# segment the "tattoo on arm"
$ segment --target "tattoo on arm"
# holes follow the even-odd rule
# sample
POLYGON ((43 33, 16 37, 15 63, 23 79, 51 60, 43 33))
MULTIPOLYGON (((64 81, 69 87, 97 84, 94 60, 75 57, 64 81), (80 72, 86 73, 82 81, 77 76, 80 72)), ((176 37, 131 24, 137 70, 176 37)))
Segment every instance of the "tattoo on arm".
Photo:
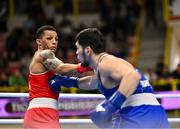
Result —
POLYGON ((63 62, 59 60, 59 59, 55 57, 55 58, 52 59, 48 59, 43 62, 43 63, 47 68, 52 70, 56 70, 56 69, 58 66, 59 65, 63 63, 63 62))
POLYGON ((52 70, 56 70, 56 69, 58 65, 64 63, 62 61, 55 57, 54 53, 49 50, 43 50, 45 51, 41 52, 40 56, 42 57, 42 62, 45 66, 47 68, 52 70))

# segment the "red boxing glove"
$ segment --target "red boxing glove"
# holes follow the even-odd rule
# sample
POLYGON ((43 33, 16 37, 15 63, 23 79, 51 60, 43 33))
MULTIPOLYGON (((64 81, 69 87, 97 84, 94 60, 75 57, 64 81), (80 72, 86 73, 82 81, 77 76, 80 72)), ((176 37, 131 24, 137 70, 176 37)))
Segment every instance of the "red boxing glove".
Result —
POLYGON ((78 73, 82 73, 90 71, 94 71, 93 70, 91 67, 83 67, 80 65, 78 65, 76 70, 78 73))

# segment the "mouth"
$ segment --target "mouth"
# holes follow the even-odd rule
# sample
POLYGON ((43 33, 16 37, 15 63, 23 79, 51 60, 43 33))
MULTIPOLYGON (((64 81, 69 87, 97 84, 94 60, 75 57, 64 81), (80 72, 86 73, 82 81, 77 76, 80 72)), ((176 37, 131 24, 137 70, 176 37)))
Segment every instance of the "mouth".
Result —
POLYGON ((56 52, 56 48, 54 47, 50 48, 51 51, 56 52))
POLYGON ((80 62, 81 60, 81 59, 77 54, 77 58, 80 62))

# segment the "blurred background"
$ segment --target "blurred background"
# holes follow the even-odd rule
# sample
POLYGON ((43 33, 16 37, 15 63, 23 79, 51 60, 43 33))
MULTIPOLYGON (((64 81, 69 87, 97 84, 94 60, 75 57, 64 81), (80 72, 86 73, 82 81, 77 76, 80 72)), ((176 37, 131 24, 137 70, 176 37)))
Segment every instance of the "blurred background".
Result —
MULTIPOLYGON (((179 34, 180 28, 180 0, 30 0, 0 0, 0 92, 13 92, 24 93, 28 92, 28 67, 32 57, 37 48, 35 41, 35 32, 38 27, 47 24, 52 25, 57 28, 59 35, 59 46, 56 54, 58 58, 65 62, 77 63, 75 51, 74 40, 75 35, 81 30, 88 27, 96 27, 100 29, 105 36, 106 40, 106 51, 116 56, 124 59, 132 63, 132 64, 143 72, 153 85, 156 94, 160 94, 167 93, 172 94, 176 94, 180 93, 180 38, 179 34)), ((165 108, 169 116, 180 117, 180 99, 166 100, 161 99, 160 101, 165 108)), ((67 89, 63 88, 62 93, 98 93, 98 91, 93 91, 89 92, 76 89, 67 89)))

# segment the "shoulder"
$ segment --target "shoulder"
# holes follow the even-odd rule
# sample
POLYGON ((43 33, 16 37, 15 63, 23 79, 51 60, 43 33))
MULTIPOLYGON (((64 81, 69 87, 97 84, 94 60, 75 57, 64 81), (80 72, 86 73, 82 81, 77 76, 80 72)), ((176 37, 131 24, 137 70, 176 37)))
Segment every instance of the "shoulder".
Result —
POLYGON ((104 56, 98 66, 98 70, 101 72, 107 72, 112 69, 115 65, 117 61, 116 57, 112 56, 114 55, 109 55, 109 54, 105 56, 104 56))
POLYGON ((53 52, 50 50, 43 50, 39 52, 39 56, 43 58, 43 59, 52 58, 55 56, 53 52))
POLYGON ((108 55, 104 57, 99 65, 99 67, 98 67, 100 71, 113 72, 111 71, 115 72, 117 71, 121 71, 124 70, 122 71, 129 69, 134 69, 132 65, 130 63, 123 59, 118 57, 116 57, 112 55, 108 55))
POLYGON ((48 70, 44 67, 44 66, 42 62, 42 59, 39 54, 40 54, 39 51, 36 51, 33 57, 29 66, 30 73, 36 74, 39 73, 37 74, 42 73, 43 73, 48 70))
POLYGON ((99 64, 99 68, 103 69, 107 69, 105 68, 116 66, 117 63, 121 62, 121 59, 109 54, 105 56, 104 57, 99 64))
POLYGON ((54 53, 50 50, 39 50, 37 51, 36 51, 33 57, 32 61, 38 62, 42 62, 48 59, 54 58, 55 57, 54 53))

